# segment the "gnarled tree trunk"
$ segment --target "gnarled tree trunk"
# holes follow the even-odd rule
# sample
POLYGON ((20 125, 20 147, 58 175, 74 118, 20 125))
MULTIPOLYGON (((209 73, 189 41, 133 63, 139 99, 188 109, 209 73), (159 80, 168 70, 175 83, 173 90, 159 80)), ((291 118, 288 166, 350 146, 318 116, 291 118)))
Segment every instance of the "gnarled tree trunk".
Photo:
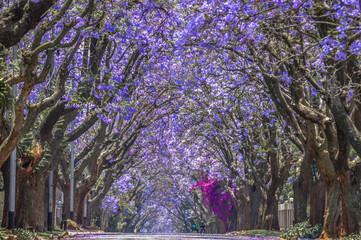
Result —
POLYGON ((312 184, 312 172, 311 168, 312 160, 312 156, 308 148, 306 147, 301 166, 300 174, 297 178, 293 183, 294 197, 294 223, 298 223, 303 222, 307 220, 307 207, 309 196, 310 189, 312 184))
POLYGON ((47 181, 48 177, 47 174, 33 174, 29 177, 23 178, 18 181, 17 186, 17 194, 16 209, 15 226, 18 228, 23 228, 29 226, 38 231, 45 231, 47 228, 48 197, 47 192, 47 181))
POLYGON ((267 193, 266 207, 264 224, 264 228, 267 230, 279 230, 278 217, 278 193, 277 195, 278 184, 275 183, 273 187, 271 182, 270 190, 267 193))
POLYGON ((310 206, 310 215, 309 222, 311 226, 315 226, 317 224, 322 224, 324 220, 324 213, 326 197, 326 184, 322 177, 315 181, 312 185, 311 189, 310 206))
POLYGON ((357 210, 352 208, 352 204, 356 203, 356 199, 352 196, 353 194, 352 186, 348 178, 347 174, 343 174, 334 179, 328 183, 326 206, 325 212, 325 216, 324 229, 321 238, 325 239, 330 238, 334 239, 354 233, 359 233, 357 210))
POLYGON ((250 205, 248 200, 245 196, 245 192, 246 190, 242 188, 242 189, 237 191, 239 192, 237 193, 239 201, 237 208, 237 229, 241 230, 248 229, 250 228, 249 219, 251 208, 250 210, 250 205))
POLYGON ((323 239, 327 239, 331 238, 334 239, 354 233, 359 233, 359 212, 351 206, 357 202, 357 185, 355 181, 352 181, 351 169, 349 168, 348 161, 349 146, 342 132, 337 131, 337 135, 339 150, 337 157, 331 160, 332 154, 321 149, 318 152, 318 166, 325 180, 327 187, 327 191, 325 215, 323 231, 320 238, 323 239))

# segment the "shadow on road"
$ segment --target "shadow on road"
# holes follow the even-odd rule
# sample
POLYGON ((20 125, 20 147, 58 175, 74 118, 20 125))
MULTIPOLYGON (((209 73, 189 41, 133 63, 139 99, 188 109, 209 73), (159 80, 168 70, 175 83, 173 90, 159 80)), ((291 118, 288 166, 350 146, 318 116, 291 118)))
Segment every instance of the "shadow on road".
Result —
POLYGON ((134 240, 138 239, 143 240, 147 239, 152 240, 180 240, 187 239, 208 240, 257 240, 266 239, 271 240, 277 238, 270 238, 250 237, 230 235, 216 234, 176 234, 178 233, 170 234, 133 234, 111 233, 80 233, 66 239, 71 240, 90 240, 94 239, 117 240, 134 240))

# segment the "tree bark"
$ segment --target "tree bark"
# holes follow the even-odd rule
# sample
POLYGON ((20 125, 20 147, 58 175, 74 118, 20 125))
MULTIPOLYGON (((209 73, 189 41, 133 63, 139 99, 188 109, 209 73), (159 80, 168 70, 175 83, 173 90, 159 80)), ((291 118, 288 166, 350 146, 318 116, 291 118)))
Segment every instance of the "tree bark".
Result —
MULTIPOLYGON (((310 146, 305 146, 305 151, 301 165, 300 174, 294 182, 293 184, 294 196, 294 223, 298 223, 303 222, 307 220, 307 206, 312 183, 312 167, 311 169, 313 157, 310 150, 310 146)), ((309 133, 307 137, 310 137, 310 130, 309 133)), ((311 127, 309 123, 307 127, 311 127)))
POLYGON ((237 228, 240 230, 249 229, 249 217, 250 209, 249 202, 246 197, 246 191, 248 190, 241 188, 243 189, 238 190, 238 193, 237 193, 239 201, 237 208, 237 228))
POLYGON ((265 229, 268 230, 279 230, 278 217, 278 194, 276 193, 278 186, 278 184, 273 184, 276 186, 272 186, 272 182, 270 188, 270 189, 267 193, 266 207, 264 224, 263 224, 265 229))
POLYGON ((70 219, 70 184, 68 184, 66 183, 62 188, 64 199, 63 207, 62 212, 62 218, 63 220, 70 219))
POLYGON ((323 160, 329 158, 329 154, 322 150, 318 152, 322 159, 318 158, 320 164, 319 168, 325 180, 327 187, 327 193, 324 224, 323 231, 320 238, 325 239, 333 238, 334 239, 339 238, 343 236, 347 236, 352 233, 359 233, 359 218, 357 210, 352 207, 357 201, 357 184, 352 178, 351 170, 348 165, 348 159, 347 142, 342 132, 338 130, 337 134, 340 147, 339 153, 337 159, 334 159, 334 168, 327 167, 323 166, 323 160))
POLYGON ((263 224, 263 227, 268 230, 279 230, 278 215, 278 205, 279 195, 281 191, 283 185, 289 175, 290 162, 285 161, 285 166, 281 169, 280 164, 278 153, 276 150, 277 149, 275 129, 274 127, 269 127, 269 139, 272 149, 269 153, 269 159, 271 170, 271 180, 270 185, 267 191, 266 198, 266 205, 265 216, 263 224))
POLYGON ((321 238, 330 238, 337 237, 339 232, 341 231, 340 218, 340 211, 339 206, 340 194, 341 190, 339 185, 336 179, 328 186, 327 200, 326 203, 324 229, 321 238))
POLYGON ((261 219, 260 214, 261 201, 262 197, 261 194, 255 185, 254 184, 251 188, 250 186, 250 202, 249 200, 250 210, 249 219, 250 225, 250 229, 258 229, 261 227, 260 222, 259 220, 261 219))
POLYGON ((19 140, 20 135, 24 122, 24 113, 25 105, 30 94, 34 86, 34 83, 25 82, 19 94, 15 103, 14 124, 9 134, 0 145, 0 168, 4 163, 10 156, 12 152, 16 146, 19 140))
POLYGON ((1 226, 4 228, 7 228, 8 226, 9 205, 9 181, 10 177, 9 174, 10 162, 8 161, 6 161, 1 168, 1 170, 4 182, 4 189, 5 193, 4 198, 4 202, 3 217, 1 226))
POLYGON ((294 205, 294 223, 298 223, 303 222, 307 220, 307 209, 308 193, 307 188, 305 192, 305 187, 306 187, 304 183, 302 173, 300 173, 300 174, 293 183, 294 199, 293 203, 294 205))
MULTIPOLYGON (((75 218, 77 223, 80 224, 84 225, 87 223, 85 223, 83 218, 84 212, 84 201, 86 196, 90 190, 90 187, 86 186, 85 186, 81 188, 77 191, 76 203, 75 205, 76 209, 75 211, 76 215, 75 218)), ((92 183, 91 187, 93 185, 92 183)))
POLYGON ((25 34, 30 30, 35 28, 41 20, 44 14, 57 0, 45 0, 39 1, 19 0, 7 10, 6 8, 0 16, 0 50, 5 47, 6 48, 10 47, 18 43, 25 34))
POLYGON ((48 174, 33 174, 29 177, 20 179, 17 184, 17 192, 16 211, 15 226, 18 228, 23 228, 28 226, 32 227, 35 231, 46 231, 47 225, 48 197, 46 193, 46 188, 47 184, 48 174))
POLYGON ((225 234, 227 231, 225 222, 221 221, 223 220, 218 219, 219 224, 218 227, 219 225, 218 229, 218 233, 223 234, 225 234))
MULTIPOLYGON (((89 202, 89 207, 91 211, 88 213, 92 215, 100 205, 101 202, 106 195, 112 185, 114 181, 112 177, 112 173, 111 172, 107 172, 104 183, 104 188, 89 202)), ((110 171, 109 169, 108 171, 110 171)))
POLYGON ((231 216, 229 218, 229 231, 237 231, 238 229, 237 230, 238 224, 238 214, 235 207, 233 207, 232 210, 231 216))
POLYGON ((357 200, 359 203, 360 204, 359 207, 361 207, 361 163, 358 163, 353 169, 354 172, 353 177, 355 184, 355 186, 357 194, 357 200))
POLYGON ((323 224, 324 219, 324 215, 326 196, 326 184, 322 177, 315 181, 312 185, 311 189, 310 206, 310 215, 309 222, 311 226, 315 226, 317 224, 323 224))

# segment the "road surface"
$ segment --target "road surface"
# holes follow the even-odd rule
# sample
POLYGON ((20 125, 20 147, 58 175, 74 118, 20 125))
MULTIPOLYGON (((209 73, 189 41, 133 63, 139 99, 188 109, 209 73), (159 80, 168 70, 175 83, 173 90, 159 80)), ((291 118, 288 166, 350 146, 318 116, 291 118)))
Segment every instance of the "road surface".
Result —
POLYGON ((179 234, 175 233, 167 234, 133 234, 111 233, 80 233, 66 239, 69 240, 98 240, 102 239, 107 240, 162 240, 193 240, 191 239, 198 240, 247 240, 276 239, 274 238, 270 238, 248 237, 244 237, 231 235, 215 234, 179 234))

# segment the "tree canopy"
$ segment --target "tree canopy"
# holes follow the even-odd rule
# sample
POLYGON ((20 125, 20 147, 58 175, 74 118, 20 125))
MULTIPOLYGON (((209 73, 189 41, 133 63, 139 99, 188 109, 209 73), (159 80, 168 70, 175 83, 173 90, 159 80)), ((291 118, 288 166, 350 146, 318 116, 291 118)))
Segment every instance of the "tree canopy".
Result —
MULTIPOLYGON (((0 165, 6 194, 8 194, 9 160, 11 153, 16 149, 17 174, 16 227, 31 226, 39 230, 45 229, 47 222, 47 179, 50 171, 55 173, 55 185, 65 193, 63 217, 70 218, 70 164, 73 157, 75 164, 75 220, 85 225, 96 222, 109 231, 120 230, 124 232, 175 231, 190 232, 194 224, 206 224, 212 233, 256 228, 279 229, 277 204, 294 199, 295 222, 309 221, 311 225, 323 224, 322 238, 335 238, 360 232, 361 137, 360 72, 361 39, 360 16, 361 2, 354 0, 241 1, 197 0, 76 0, 19 0, 12 3, 4 1, 0 4, 0 165), (84 219, 84 203, 89 204, 88 219, 84 219), (30 210, 23 202, 35 206, 30 210)), ((4 217, 2 226, 7 226, 8 218, 4 217)), ((7 200, 3 211, 8 212, 7 200)))

